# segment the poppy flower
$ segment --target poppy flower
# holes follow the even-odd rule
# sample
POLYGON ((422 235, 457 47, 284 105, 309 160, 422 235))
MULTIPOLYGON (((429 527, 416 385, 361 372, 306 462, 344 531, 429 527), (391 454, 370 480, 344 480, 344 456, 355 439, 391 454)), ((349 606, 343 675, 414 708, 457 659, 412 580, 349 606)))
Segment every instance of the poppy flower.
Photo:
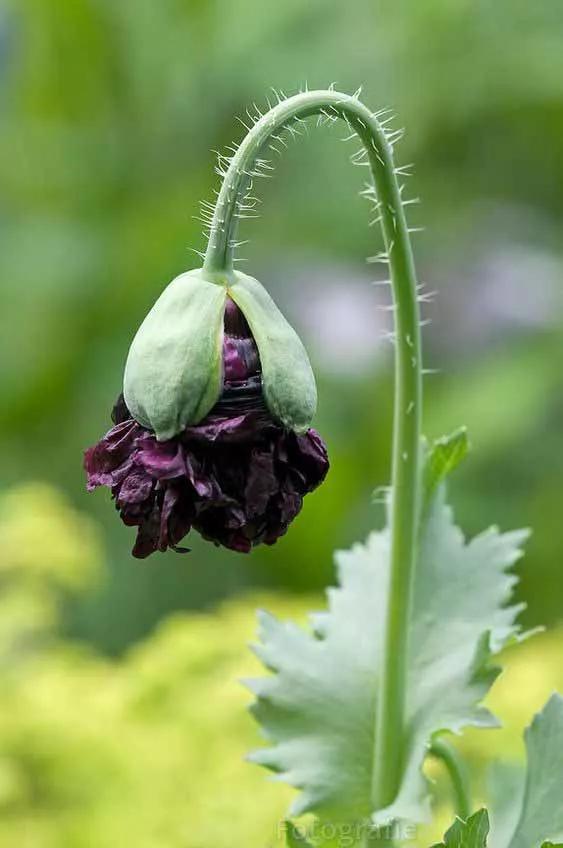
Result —
MULTIPOLYGON (((128 402, 126 368, 125 395, 121 395, 112 412, 113 426, 99 442, 84 453, 89 491, 101 485, 109 487, 124 524, 138 527, 133 556, 143 558, 158 550, 186 551, 179 544, 192 528, 212 542, 243 553, 260 543, 273 544, 286 530, 302 507, 303 497, 323 481, 329 466, 326 446, 316 431, 303 425, 304 415, 295 403, 293 387, 284 395, 284 377, 275 389, 276 365, 268 372, 274 375, 274 386, 269 387, 275 410, 285 410, 286 423, 271 410, 265 388, 261 353, 243 312, 227 294, 221 308, 219 372, 220 380, 218 396, 200 420, 181 422, 186 406, 195 414, 189 386, 202 398, 206 392, 203 379, 189 381, 190 371, 211 363, 190 355, 198 339, 190 339, 183 367, 188 373, 187 390, 173 369, 156 369, 156 360, 178 368, 177 333, 157 335, 147 370, 148 387, 143 387, 139 372, 128 388, 138 414, 134 414, 128 402), (288 423, 292 414, 301 420, 300 427, 288 423), (172 398, 167 414, 158 404, 166 405, 167 398, 172 398)), ((132 346, 133 356, 143 349, 132 369, 141 372, 145 351, 151 348, 144 339, 141 345, 132 346)), ((186 354, 182 337, 179 345, 186 354)))

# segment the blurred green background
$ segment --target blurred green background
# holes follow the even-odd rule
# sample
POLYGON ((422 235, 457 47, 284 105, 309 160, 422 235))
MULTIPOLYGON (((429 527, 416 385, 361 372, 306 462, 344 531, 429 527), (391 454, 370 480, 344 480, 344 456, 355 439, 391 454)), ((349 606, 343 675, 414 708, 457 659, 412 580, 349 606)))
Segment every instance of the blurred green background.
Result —
MULTIPOLYGON (((563 471, 563 193, 563 7, 558 0, 475 2, 460 0, 259 3, 253 0, 6 0, 0 6, 0 432, 0 527, 0 578, 3 582, 0 717, 0 846, 79 848, 127 844, 194 848, 270 844, 287 795, 239 758, 257 739, 234 678, 245 662, 244 642, 252 635, 255 594, 266 593, 271 609, 302 612, 332 579, 331 551, 359 539, 383 518, 372 491, 388 481, 392 392, 387 289, 371 285, 377 273, 363 259, 379 249, 380 235, 368 225, 369 209, 359 195, 366 171, 350 166, 345 126, 315 129, 278 159, 275 179, 258 183, 262 217, 244 227, 246 269, 266 284, 307 343, 318 377, 321 404, 316 424, 329 445, 333 468, 325 485, 309 499, 286 539, 246 557, 215 549, 193 538, 190 556, 158 555, 141 563, 131 560, 132 532, 119 523, 106 492, 85 495, 81 452, 106 431, 131 336, 163 286, 178 273, 199 263, 194 250, 203 250, 198 201, 213 198, 215 150, 240 138, 246 107, 265 105, 270 86, 291 93, 303 85, 362 90, 370 107, 392 107, 408 133, 397 149, 399 164, 416 163, 406 194, 424 199, 409 215, 427 230, 414 238, 420 278, 439 296, 425 308, 427 365, 425 431, 432 438, 467 423, 475 450, 451 486, 458 517, 469 533, 495 521, 504 529, 530 524, 535 531, 521 570, 526 625, 555 624, 563 617, 561 482, 563 471)), ((538 691, 557 685, 557 664, 545 659, 560 644, 560 636, 527 648, 528 668, 538 670, 538 691)), ((536 704, 536 690, 524 685, 521 722, 536 704)))

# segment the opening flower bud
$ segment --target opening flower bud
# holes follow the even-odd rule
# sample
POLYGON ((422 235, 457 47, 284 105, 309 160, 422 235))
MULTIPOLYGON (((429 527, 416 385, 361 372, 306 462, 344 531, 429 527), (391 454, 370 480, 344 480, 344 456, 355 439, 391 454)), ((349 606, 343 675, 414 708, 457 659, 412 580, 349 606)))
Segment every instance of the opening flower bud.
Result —
POLYGON ((272 416, 285 426, 297 432, 306 432, 316 410, 317 397, 314 376, 303 344, 263 286, 255 278, 233 271, 227 281, 213 281, 202 269, 179 275, 165 289, 141 325, 132 343, 126 363, 124 381, 124 397, 132 416, 143 426, 154 431, 160 441, 179 434, 185 427, 202 420, 220 397, 222 382, 223 313, 229 296, 235 301, 248 321, 260 355, 264 396, 272 416))
POLYGON ((304 495, 318 486, 328 472, 328 455, 321 437, 307 426, 316 402, 315 384, 302 343, 257 281, 237 273, 228 286, 205 280, 200 271, 178 276, 167 288, 144 321, 132 345, 127 363, 124 390, 113 410, 114 425, 99 443, 84 453, 89 491, 101 485, 109 486, 124 524, 138 527, 133 555, 144 558, 156 550, 175 549, 192 527, 214 543, 245 553, 258 543, 274 544, 301 509, 304 495))

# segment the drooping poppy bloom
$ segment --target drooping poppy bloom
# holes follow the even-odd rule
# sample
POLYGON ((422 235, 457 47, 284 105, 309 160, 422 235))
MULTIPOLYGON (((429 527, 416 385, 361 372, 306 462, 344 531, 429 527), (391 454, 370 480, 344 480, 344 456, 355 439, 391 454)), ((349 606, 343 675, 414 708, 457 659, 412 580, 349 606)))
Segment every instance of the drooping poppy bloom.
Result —
MULTIPOLYGON (((199 422, 173 425, 178 431, 165 439, 132 414, 122 394, 111 413, 114 425, 101 441, 84 453, 89 490, 104 485, 109 487, 124 524, 138 527, 133 556, 143 558, 158 550, 186 551, 178 545, 192 528, 214 543, 241 552, 249 552, 256 543, 272 544, 283 534, 302 507, 303 496, 317 487, 328 471, 327 449, 315 429, 300 427, 300 432, 273 416, 266 401, 261 360, 255 339, 240 308, 226 295, 222 311, 219 397, 199 422)), ((151 410, 167 436, 171 431, 157 399, 151 410)), ((143 398, 143 419, 157 391, 149 385, 148 400, 143 398)), ((177 421, 179 406, 175 395, 172 415, 177 421)), ((135 404, 139 397, 130 389, 135 404)), ((182 393, 182 387, 175 387, 175 393, 182 393)), ((193 401, 186 392, 188 406, 193 401)), ((189 355, 185 367, 189 369, 189 355)))

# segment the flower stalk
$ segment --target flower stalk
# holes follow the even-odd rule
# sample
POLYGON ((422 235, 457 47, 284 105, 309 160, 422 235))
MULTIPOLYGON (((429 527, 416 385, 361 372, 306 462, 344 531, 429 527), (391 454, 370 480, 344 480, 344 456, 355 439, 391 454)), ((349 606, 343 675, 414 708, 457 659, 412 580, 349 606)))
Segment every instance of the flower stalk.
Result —
POLYGON ((224 178, 211 222, 209 241, 204 263, 204 274, 229 286, 234 277, 233 264, 238 216, 253 176, 259 175, 261 166, 260 154, 274 136, 312 115, 344 119, 360 139, 365 149, 376 193, 394 302, 396 354, 395 359, 395 393, 390 510, 391 556, 389 600, 384 627, 382 672, 378 690, 377 718, 374 730, 374 750, 372 800, 374 810, 383 809, 392 803, 398 792, 404 756, 407 666, 411 602, 416 560, 416 545, 420 495, 422 381, 420 325, 416 277, 408 227, 403 206, 397 171, 393 162, 392 144, 377 117, 355 97, 330 90, 301 93, 280 102, 256 121, 232 158, 224 178))
POLYGON ((455 809, 456 815, 463 821, 467 821, 473 811, 471 803, 471 793, 469 777, 465 763, 460 756, 457 750, 442 736, 435 739, 430 748, 430 755, 441 761, 449 776, 452 785, 455 809))

